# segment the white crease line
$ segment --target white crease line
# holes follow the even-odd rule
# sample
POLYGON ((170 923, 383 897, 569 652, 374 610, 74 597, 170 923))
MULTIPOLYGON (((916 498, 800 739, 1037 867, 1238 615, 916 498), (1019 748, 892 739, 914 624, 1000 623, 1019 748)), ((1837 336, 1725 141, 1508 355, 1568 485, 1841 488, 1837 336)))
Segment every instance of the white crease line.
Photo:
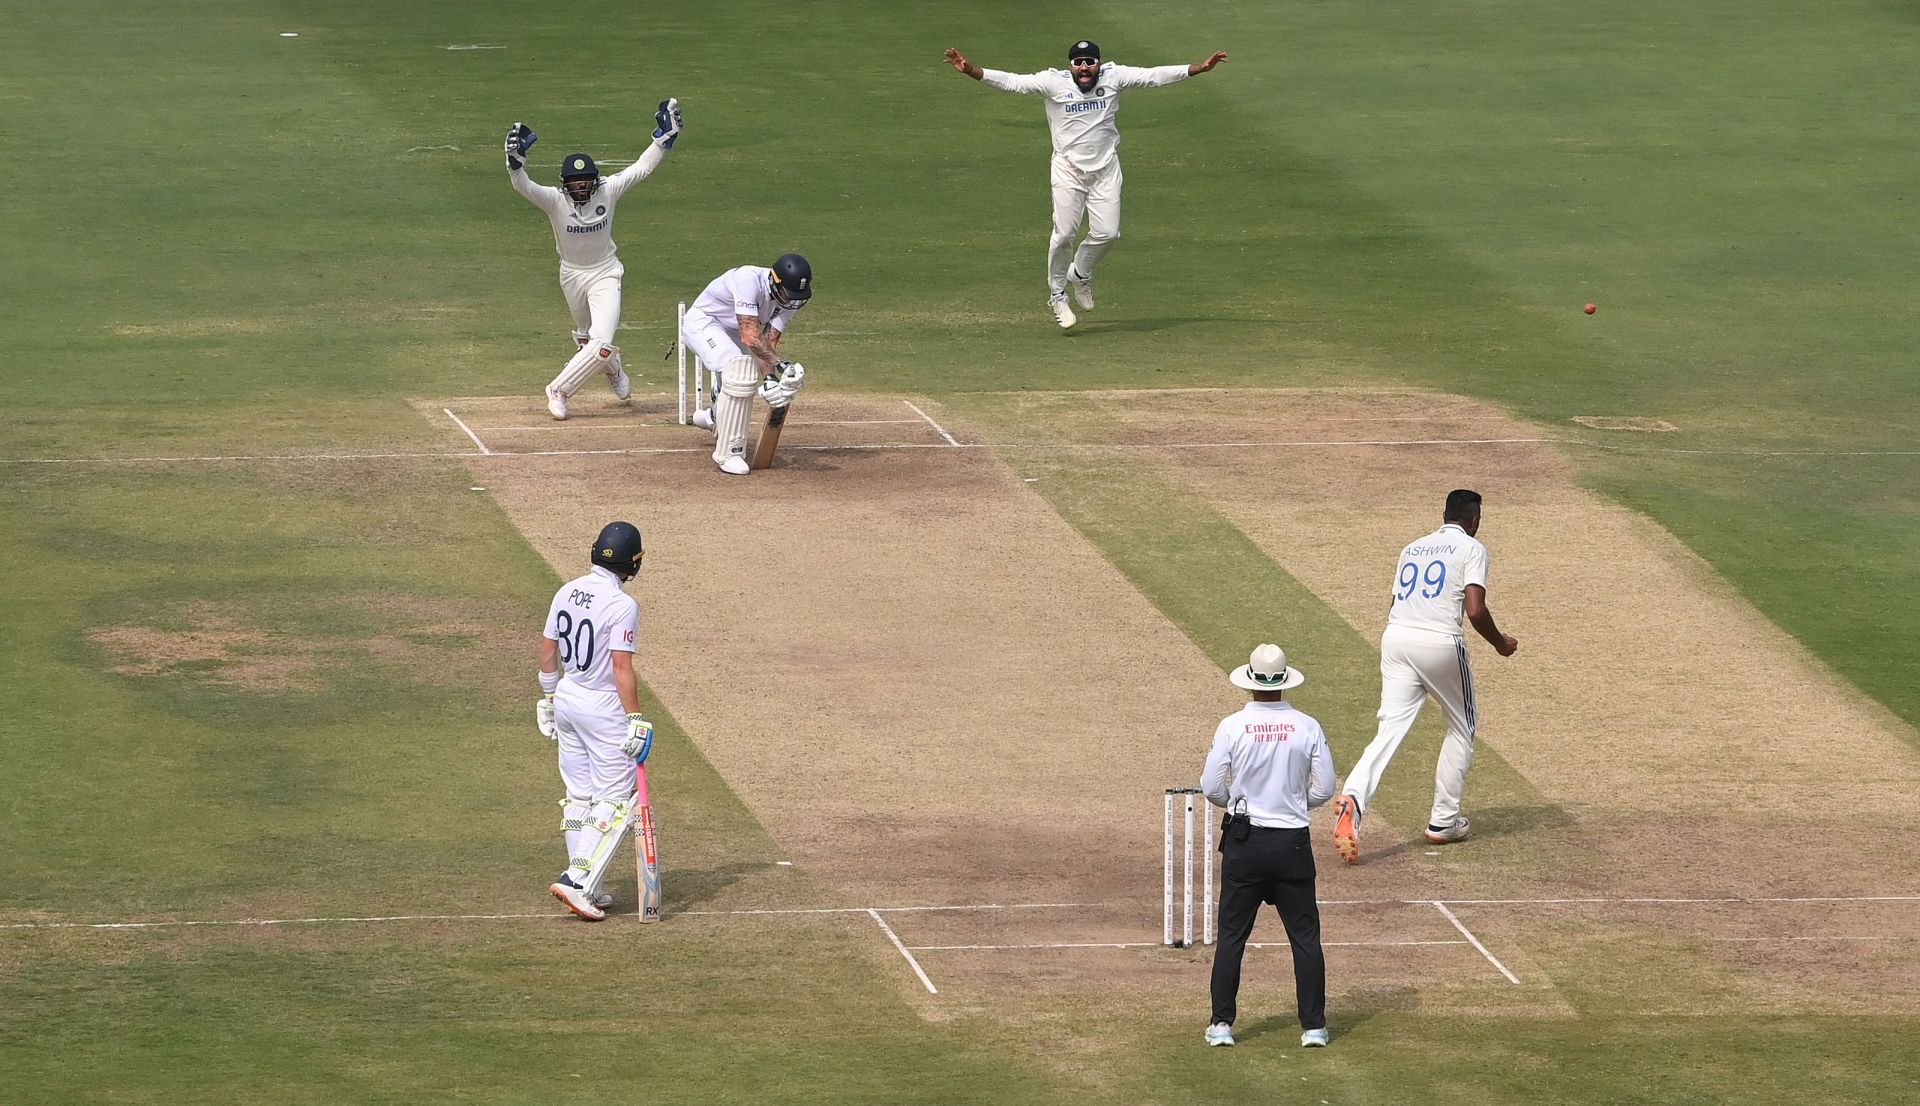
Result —
POLYGON ((1468 930, 1455 914, 1440 901, 1432 899, 1431 904, 1444 915, 1463 936, 1512 984, 1520 985, 1518 978, 1503 964, 1468 930))
POLYGON ((902 402, 933 427, 940 436, 951 446, 957 447, 961 444, 929 415, 923 410, 912 402, 904 400, 902 402))
POLYGON ((882 917, 878 911, 869 909, 867 912, 879 926, 894 946, 907 961, 930 994, 938 994, 937 989, 918 961, 903 943, 893 929, 882 917))
POLYGON ((1867 936, 1843 935, 1824 936, 1814 935, 1791 936, 1709 937, 1704 939, 1722 942, 1820 942, 1909 941, 1920 940, 1920 935, 1889 935, 1867 936))
MULTIPOLYGON (((949 945, 937 946, 910 946, 911 951, 966 951, 1076 949, 1118 949, 1163 947, 1162 941, 1141 941, 1137 942, 1085 942, 949 945)), ((1391 947, 1414 946, 1459 946, 1469 944, 1464 940, 1447 939, 1442 940, 1366 941, 1322 941, 1322 947, 1391 947)), ((1290 948, 1286 942, 1249 942, 1246 947, 1258 949, 1273 948, 1290 948)))
MULTIPOLYGON (((235 919, 166 920, 143 922, 37 922, 0 924, 0 929, 15 930, 87 929, 97 930, 319 924, 515 920, 565 920, 571 916, 562 911, 539 913, 467 914, 376 916, 324 916, 266 919, 251 918, 235 919)), ((864 913, 953 912, 1001 910, 1085 908, 1103 905, 1090 903, 998 903, 904 906, 668 911, 666 917, 690 916, 722 917, 729 916, 860 914, 864 913)))
MULTIPOLYGON (((1735 897, 1664 897, 1492 899, 1439 900, 1449 905, 1460 906, 1487 905, 1566 905, 1589 904, 1621 905, 1638 904, 1810 904, 1872 902, 1920 903, 1920 895, 1893 895, 1887 896, 1735 897)), ((1425 904, 1434 900, 1399 900, 1411 904, 1425 904)), ((1354 902, 1379 901, 1383 900, 1350 900, 1354 902)))
POLYGON ((443 412, 461 428, 480 450, 483 455, 490 455, 491 451, 472 429, 449 408, 443 407, 443 412))

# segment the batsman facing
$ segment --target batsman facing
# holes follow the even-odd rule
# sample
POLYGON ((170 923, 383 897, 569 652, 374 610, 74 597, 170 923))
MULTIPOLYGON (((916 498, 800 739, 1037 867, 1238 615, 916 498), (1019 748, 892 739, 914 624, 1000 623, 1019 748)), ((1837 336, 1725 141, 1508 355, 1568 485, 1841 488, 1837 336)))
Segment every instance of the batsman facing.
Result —
MULTIPOLYGON (((644 553, 640 531, 628 522, 611 522, 601 530, 590 553, 590 572, 561 586, 551 603, 539 646, 539 680, 542 696, 535 713, 540 732, 558 743, 558 762, 566 793, 561 803, 569 866, 548 888, 572 913, 590 920, 601 920, 612 899, 601 890, 607 863, 636 816, 649 832, 652 824, 650 802, 640 787, 653 740, 653 726, 641 713, 633 658, 636 650, 638 607, 622 586, 638 573, 644 553)), ((657 875, 651 886, 643 881, 643 898, 652 892, 652 907, 657 908, 657 875)), ((651 855, 651 839, 643 843, 651 855)))
MULTIPOLYGON (((791 253, 780 256, 771 267, 747 265, 728 270, 710 282, 683 316, 681 338, 707 372, 719 380, 710 408, 695 412, 694 424, 716 432, 713 460, 726 474, 745 475, 757 466, 746 459, 746 437, 753 397, 760 394, 774 410, 761 437, 768 462, 788 405, 805 384, 804 366, 779 358, 780 343, 793 316, 808 303, 813 293, 813 269, 803 256, 791 253)), ((764 452, 757 443, 756 457, 764 452)))
POLYGON ((560 281, 574 324, 574 354, 545 389, 549 412, 556 420, 568 418, 568 402, 587 378, 599 372, 607 376, 617 400, 628 401, 632 388, 614 338, 620 321, 622 267, 610 231, 617 203, 627 190, 657 169, 684 125, 677 99, 662 100, 656 112, 652 144, 632 165, 608 178, 601 177, 597 164, 587 153, 569 153, 561 163, 561 189, 531 182, 525 170, 526 158, 538 137, 525 123, 515 122, 507 133, 504 151, 510 181, 517 192, 548 214, 560 262, 560 281))

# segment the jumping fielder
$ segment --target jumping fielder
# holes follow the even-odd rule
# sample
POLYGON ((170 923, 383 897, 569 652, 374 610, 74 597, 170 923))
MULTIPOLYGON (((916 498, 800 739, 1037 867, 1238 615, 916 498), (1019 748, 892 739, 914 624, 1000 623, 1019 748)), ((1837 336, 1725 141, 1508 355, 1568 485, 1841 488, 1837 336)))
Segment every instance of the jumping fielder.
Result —
POLYGON ((1120 91, 1167 85, 1211 70, 1229 56, 1217 51, 1200 63, 1144 68, 1101 63, 1099 45, 1083 39, 1069 49, 1069 70, 1052 69, 1026 75, 981 68, 951 47, 945 51, 945 61, 956 70, 990 86, 1009 92, 1044 95, 1052 142, 1051 181, 1054 214, 1047 269, 1049 305, 1061 329, 1074 327, 1077 319, 1065 296, 1070 280, 1077 303, 1087 311, 1095 306, 1092 280, 1097 263, 1120 234, 1121 167, 1117 155, 1119 136, 1115 122, 1120 91), (1085 214, 1089 230, 1076 249, 1073 241, 1085 214))
POLYGON ((743 453, 753 397, 759 393, 774 408, 788 405, 804 384, 804 366, 779 358, 778 349, 789 322, 813 295, 811 266, 800 254, 784 254, 770 267, 748 265, 732 268, 713 280, 686 311, 682 325, 682 341, 695 353, 704 372, 716 375, 720 384, 709 409, 695 412, 694 423, 717 434, 713 461, 727 474, 746 475, 751 471, 743 453))
POLYGON ((548 214, 560 260, 560 283, 574 321, 576 352, 546 388, 548 409, 555 420, 568 418, 568 400, 595 372, 607 375, 617 399, 627 402, 632 388, 614 341, 619 322, 623 268, 610 232, 616 206, 627 190, 657 169, 684 126, 677 100, 669 98, 658 106, 652 144, 633 164, 609 178, 602 178, 593 159, 585 153, 572 153, 563 158, 560 189, 531 182, 524 169, 526 155, 538 138, 523 122, 513 124, 506 136, 505 155, 510 181, 517 192, 548 214))
POLYGON ((548 890, 575 915, 599 921, 612 899, 600 890, 605 870, 632 818, 637 781, 636 764, 644 765, 651 748, 654 727, 641 715, 634 664, 639 608, 621 587, 638 572, 644 552, 640 532, 628 522, 612 522, 602 529, 590 554, 590 572, 561 586, 551 603, 539 647, 539 682, 542 693, 535 712, 541 734, 557 741, 559 769, 567 792, 562 807, 569 866, 548 890))
POLYGON ((1475 740, 1476 714, 1471 663, 1460 628, 1463 615, 1503 658, 1517 652, 1518 639, 1499 630, 1486 603, 1487 551, 1475 538, 1480 525, 1482 496, 1471 490, 1454 490, 1447 495, 1442 528, 1407 545, 1400 554, 1381 651, 1382 688, 1377 733, 1348 773, 1341 795, 1335 801, 1335 846, 1345 862, 1358 862, 1358 827, 1384 772, 1430 695, 1446 714, 1448 730, 1436 768, 1434 801, 1424 837, 1441 845, 1465 839, 1471 827, 1459 808, 1475 740))

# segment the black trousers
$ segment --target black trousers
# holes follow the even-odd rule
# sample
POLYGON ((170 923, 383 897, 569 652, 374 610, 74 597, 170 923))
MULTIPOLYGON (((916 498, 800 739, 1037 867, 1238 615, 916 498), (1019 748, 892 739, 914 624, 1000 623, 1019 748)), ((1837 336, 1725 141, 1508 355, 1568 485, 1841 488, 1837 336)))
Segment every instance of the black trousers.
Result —
POLYGON ((1234 1024, 1243 957, 1260 906, 1266 902, 1276 906, 1291 945, 1300 1022, 1303 1029, 1325 1028, 1325 967, 1315 889, 1316 872, 1308 828, 1249 828, 1243 840, 1235 829, 1222 835, 1222 888, 1218 911, 1218 939, 1212 969, 1212 1022, 1234 1024))

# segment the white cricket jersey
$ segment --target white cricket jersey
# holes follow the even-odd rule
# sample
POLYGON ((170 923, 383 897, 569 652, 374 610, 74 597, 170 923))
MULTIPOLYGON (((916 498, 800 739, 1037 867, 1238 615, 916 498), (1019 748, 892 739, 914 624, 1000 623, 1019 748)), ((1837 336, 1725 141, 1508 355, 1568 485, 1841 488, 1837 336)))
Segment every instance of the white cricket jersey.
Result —
POLYGON ((983 68, 982 83, 1010 92, 1044 95, 1054 155, 1063 158, 1077 169, 1088 172, 1100 170, 1116 159, 1119 135, 1115 121, 1120 91, 1131 88, 1164 86, 1187 78, 1190 74, 1186 64, 1144 68, 1105 63, 1093 88, 1083 92, 1067 70, 1053 69, 1025 75, 983 68))
POLYGON ((636 651, 638 609, 636 601, 622 590, 619 578, 611 570, 595 565, 588 574, 562 585, 552 600, 543 635, 559 643, 562 676, 561 693, 570 688, 590 692, 617 693, 610 654, 616 651, 632 653, 636 651))
POLYGON ((782 304, 773 295, 770 269, 765 266, 745 265, 727 271, 716 278, 703 290, 689 309, 689 313, 699 313, 713 320, 737 339, 740 331, 740 318, 753 317, 783 333, 793 315, 809 301, 782 304))
POLYGON ((1242 798, 1253 825, 1272 828, 1301 828, 1309 825, 1309 811, 1331 799, 1336 783, 1331 753, 1319 722, 1284 701, 1254 702, 1219 723, 1199 786, 1213 804, 1234 811, 1242 798))
POLYGON ((1402 550, 1396 566, 1388 625, 1422 629, 1461 637, 1465 589, 1469 584, 1486 587, 1488 560, 1486 548, 1457 524, 1448 523, 1438 530, 1411 543, 1402 550))
POLYGON ((617 260, 617 248, 610 235, 616 204, 628 189, 651 174, 664 158, 666 150, 655 142, 632 165, 606 178, 585 203, 576 204, 563 189, 534 183, 523 169, 509 171, 510 181, 517 192, 548 214, 562 267, 591 268, 604 266, 617 260))

